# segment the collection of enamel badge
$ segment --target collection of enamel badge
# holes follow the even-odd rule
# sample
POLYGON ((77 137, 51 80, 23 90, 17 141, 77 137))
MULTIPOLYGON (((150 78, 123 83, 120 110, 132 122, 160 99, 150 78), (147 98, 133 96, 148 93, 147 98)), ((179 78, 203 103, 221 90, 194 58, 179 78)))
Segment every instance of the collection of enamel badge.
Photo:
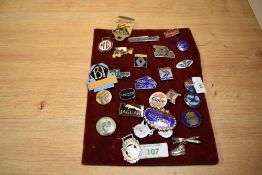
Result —
MULTIPOLYGON (((151 76, 143 76, 134 81, 134 87, 123 89, 119 92, 119 96, 112 96, 111 92, 107 89, 113 88, 115 84, 123 78, 127 78, 131 76, 131 72, 125 70, 122 72, 118 69, 110 69, 105 63, 99 63, 91 66, 89 77, 87 84, 89 91, 94 90, 96 93, 96 100, 98 104, 103 105, 109 104, 112 98, 118 98, 122 101, 119 105, 119 116, 129 116, 141 118, 141 122, 135 126, 132 126, 134 135, 130 134, 122 137, 122 150, 123 160, 132 164, 137 162, 141 159, 167 157, 170 155, 175 156, 186 155, 186 143, 202 143, 198 140, 199 136, 191 136, 187 138, 182 138, 172 137, 173 144, 180 144, 169 152, 167 143, 141 144, 134 136, 140 139, 153 135, 156 130, 161 137, 168 139, 173 135, 173 131, 177 124, 176 117, 163 107, 167 106, 168 101, 174 105, 176 104, 176 99, 183 95, 170 88, 167 92, 154 92, 148 99, 150 107, 145 109, 144 104, 129 104, 128 100, 136 98, 137 95, 136 90, 141 89, 156 89, 157 83, 151 76)), ((193 77, 185 81, 184 86, 188 92, 184 96, 184 101, 187 106, 194 109, 187 109, 182 115, 182 123, 189 128, 196 128, 203 122, 200 113, 195 109, 201 106, 201 97, 198 93, 204 93, 205 91, 202 81, 200 77, 193 77)), ((120 42, 128 38, 128 42, 151 42, 160 41, 161 36, 146 36, 130 37, 135 20, 127 17, 119 16, 115 26, 112 31, 116 41, 120 42)), ((134 67, 147 69, 148 65, 146 60, 150 59, 146 54, 136 53, 133 48, 123 47, 114 47, 112 58, 116 59, 126 54, 134 54, 134 67)), ((117 129, 117 123, 110 117, 106 116, 102 117, 97 121, 96 126, 97 133, 102 136, 111 136, 117 129)), ((155 58, 160 58, 175 59, 175 53, 166 46, 158 45, 153 45, 152 51, 155 58)), ((103 37, 98 45, 99 52, 109 52, 113 47, 113 40, 109 37, 103 37)), ((173 81, 174 77, 172 72, 171 67, 158 68, 160 79, 163 81, 173 81)), ((190 49, 188 41, 183 40, 179 40, 176 45, 179 52, 185 52, 190 49)), ((189 67, 193 64, 193 60, 185 59, 176 64, 176 69, 184 69, 189 67)), ((165 38, 175 37, 180 34, 179 29, 170 29, 163 33, 165 38)))

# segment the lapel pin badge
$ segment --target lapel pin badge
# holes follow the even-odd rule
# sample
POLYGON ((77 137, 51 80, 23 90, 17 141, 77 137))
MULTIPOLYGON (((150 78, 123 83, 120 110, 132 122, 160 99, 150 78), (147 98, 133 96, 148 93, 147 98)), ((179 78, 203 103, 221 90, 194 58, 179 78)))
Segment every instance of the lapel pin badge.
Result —
POLYGON ((107 52, 113 48, 113 41, 110 40, 110 37, 105 37, 101 39, 103 40, 99 43, 98 48, 98 50, 101 52, 107 52))
POLYGON ((132 37, 128 38, 128 41, 131 42, 146 42, 159 41, 160 37, 158 36, 140 36, 138 37, 132 37))
POLYGON ((127 72, 121 72, 120 69, 111 69, 110 72, 111 74, 116 76, 117 79, 121 79, 130 77, 131 76, 131 72, 125 71, 127 72))
POLYGON ((185 41, 185 40, 181 40, 177 42, 177 46, 178 50, 179 50, 183 52, 189 50, 189 46, 188 42, 185 41))
POLYGON ((184 61, 179 61, 181 62, 177 63, 176 68, 177 68, 181 69, 186 68, 192 65, 193 64, 193 60, 182 60, 184 61))
POLYGON ((155 89, 157 85, 156 81, 152 78, 148 76, 143 76, 145 77, 142 77, 136 80, 135 83, 135 89, 155 89))
POLYGON ((180 33, 179 29, 175 28, 174 29, 170 29, 164 32, 164 36, 167 38, 177 35, 180 33))
POLYGON ((125 161, 129 162, 129 163, 133 164, 139 161, 140 160, 141 150, 140 144, 139 141, 134 138, 133 134, 130 134, 122 138, 122 149, 121 147, 123 157, 125 161))
POLYGON ((134 67, 141 68, 147 68, 147 55, 143 54, 135 54, 134 61, 134 67))
POLYGON ((169 48, 165 46, 155 45, 153 45, 154 50, 155 48, 154 55, 155 57, 166 58, 175 58, 175 55, 173 51, 169 50, 169 48))
POLYGON ((115 40, 119 41, 123 41, 123 40, 131 35, 134 23, 135 20, 131 18, 122 16, 118 16, 118 18, 112 31, 113 35, 114 33, 115 39, 115 40))
POLYGON ((169 67, 166 67, 162 68, 158 68, 159 72, 160 78, 162 81, 169 80, 170 80, 174 79, 171 68, 169 67))
POLYGON ((114 58, 118 57, 122 57, 124 55, 129 54, 133 54, 133 48, 121 47, 115 47, 115 49, 112 56, 114 58))
POLYGON ((176 99, 180 96, 182 95, 178 93, 171 89, 170 88, 166 95, 168 100, 173 104, 175 104, 176 99))

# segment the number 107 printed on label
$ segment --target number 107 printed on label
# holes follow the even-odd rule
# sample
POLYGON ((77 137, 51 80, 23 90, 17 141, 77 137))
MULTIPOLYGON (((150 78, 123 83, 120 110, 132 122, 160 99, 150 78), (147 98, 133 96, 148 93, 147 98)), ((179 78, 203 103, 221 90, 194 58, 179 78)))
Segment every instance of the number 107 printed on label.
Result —
POLYGON ((156 158, 167 157, 169 156, 167 143, 158 143, 156 144, 142 144, 141 147, 141 154, 140 159, 156 158))

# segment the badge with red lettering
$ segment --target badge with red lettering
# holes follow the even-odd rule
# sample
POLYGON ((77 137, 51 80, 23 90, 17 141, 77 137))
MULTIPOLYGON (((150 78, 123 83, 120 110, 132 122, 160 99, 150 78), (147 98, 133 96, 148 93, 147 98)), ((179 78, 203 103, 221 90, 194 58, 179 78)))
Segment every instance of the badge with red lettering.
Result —
POLYGON ((110 39, 110 37, 105 37, 101 39, 103 40, 99 43, 98 48, 98 50, 101 52, 107 52, 113 48, 113 43, 110 39))
POLYGON ((117 83, 117 79, 115 75, 112 75, 112 74, 109 70, 108 66, 106 64, 102 63, 97 63, 99 64, 92 65, 90 69, 90 73, 88 82, 87 83, 89 90, 94 90, 94 92, 98 92, 98 91, 114 87, 114 83, 117 83))

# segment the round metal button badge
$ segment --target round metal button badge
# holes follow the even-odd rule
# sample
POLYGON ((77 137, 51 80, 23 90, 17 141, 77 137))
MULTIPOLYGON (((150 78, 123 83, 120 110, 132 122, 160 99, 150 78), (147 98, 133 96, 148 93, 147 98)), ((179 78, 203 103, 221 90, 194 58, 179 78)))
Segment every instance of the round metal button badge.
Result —
POLYGON ((199 95, 199 94, 191 92, 187 93, 186 93, 184 97, 184 100, 187 105, 192 108, 197 108, 199 107, 201 103, 201 99, 199 95))
POLYGON ((201 116, 197 111, 193 110, 189 110, 185 111, 182 115, 182 122, 188 127, 193 128, 197 127, 201 124, 202 120, 202 117, 201 116))
POLYGON ((114 120, 112 118, 108 117, 103 117, 99 119, 96 124, 96 129, 99 134, 103 136, 107 136, 110 135, 115 132, 116 128, 116 124, 114 120))
POLYGON ((187 79, 184 83, 185 88, 189 91, 191 92, 195 92, 195 90, 194 85, 192 79, 187 79))
POLYGON ((189 46, 188 42, 184 41, 185 40, 180 40, 179 42, 178 40, 177 47, 180 51, 185 51, 189 50, 189 46))
POLYGON ((100 104, 104 105, 109 103, 110 102, 112 98, 112 93, 111 95, 110 91, 106 90, 103 90, 99 91, 96 95, 96 101, 100 104))
POLYGON ((152 94, 149 99, 149 103, 151 107, 159 109, 163 108, 167 103, 167 97, 164 93, 160 92, 156 92, 152 94))

